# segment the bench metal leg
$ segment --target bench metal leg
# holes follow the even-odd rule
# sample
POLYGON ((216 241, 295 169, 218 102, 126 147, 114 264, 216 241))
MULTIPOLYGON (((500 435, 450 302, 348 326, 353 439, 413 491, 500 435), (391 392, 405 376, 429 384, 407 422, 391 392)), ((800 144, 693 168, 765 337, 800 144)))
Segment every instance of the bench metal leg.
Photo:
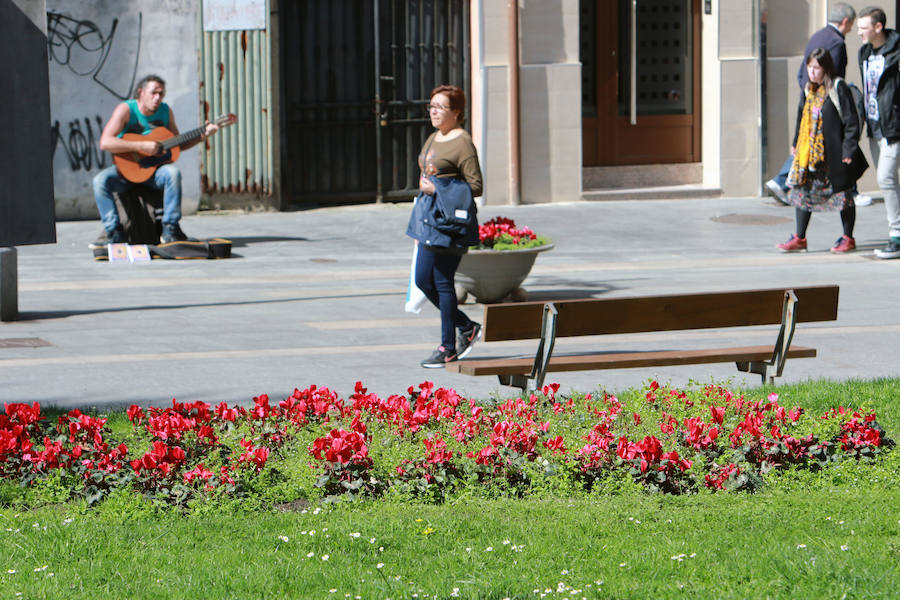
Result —
POLYGON ((791 344, 797 321, 797 298, 793 290, 786 290, 783 305, 781 326, 774 346, 773 355, 771 361, 745 361, 737 362, 736 366, 739 371, 756 373, 761 375, 763 384, 775 384, 775 377, 781 377, 786 360, 787 354, 791 344))
POLYGON ((498 379, 501 385, 516 387, 522 390, 523 394, 529 387, 530 380, 527 376, 520 374, 516 374, 514 375, 498 375, 498 379))
POLYGON ((555 344, 556 325, 558 312, 553 302, 549 302, 544 305, 542 321, 541 337, 530 374, 497 375, 501 385, 521 388, 522 393, 533 392, 542 387, 546 373, 555 344))
POLYGON ((740 361, 736 363, 737 370, 744 372, 761 374, 763 384, 770 384, 774 385, 775 381, 775 375, 772 374, 772 365, 764 361, 740 361))

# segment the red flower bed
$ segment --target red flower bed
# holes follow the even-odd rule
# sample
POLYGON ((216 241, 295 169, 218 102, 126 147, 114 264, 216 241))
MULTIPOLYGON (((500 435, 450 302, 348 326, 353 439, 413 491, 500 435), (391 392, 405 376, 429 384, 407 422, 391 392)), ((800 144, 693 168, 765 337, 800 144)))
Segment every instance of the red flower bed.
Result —
POLYGON ((840 460, 872 459, 890 445, 873 412, 857 411, 839 406, 816 418, 799 407, 785 408, 775 393, 763 401, 738 396, 714 384, 688 393, 659 386, 656 381, 626 404, 613 395, 560 398, 555 383, 528 397, 481 403, 427 382, 382 400, 358 383, 346 401, 330 390, 311 386, 273 405, 265 395, 254 398, 249 407, 174 402, 167 408, 130 406, 126 414, 133 427, 132 449, 113 437, 105 419, 70 410, 51 424, 36 404, 6 404, 0 419, 0 477, 29 484, 56 471, 84 481, 79 490, 90 502, 121 486, 173 504, 183 504, 202 493, 238 495, 258 477, 263 477, 299 444, 318 477, 315 484, 327 495, 378 494, 391 487, 417 496, 437 498, 448 488, 476 483, 502 486, 513 493, 525 493, 538 477, 567 477, 587 489, 606 477, 629 477, 651 491, 681 494, 704 487, 714 490, 756 489, 766 472, 792 466, 821 468, 840 460), (394 456, 394 464, 384 464, 385 456, 394 456), (399 448, 393 455, 385 447, 399 448))

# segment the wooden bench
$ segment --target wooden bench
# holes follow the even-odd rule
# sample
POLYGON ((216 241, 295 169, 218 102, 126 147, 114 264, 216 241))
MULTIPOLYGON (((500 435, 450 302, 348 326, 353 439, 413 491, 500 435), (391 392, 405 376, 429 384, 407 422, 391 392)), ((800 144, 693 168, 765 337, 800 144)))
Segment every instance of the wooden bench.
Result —
POLYGON ((739 371, 761 374, 763 383, 774 383, 774 378, 781 375, 787 358, 807 358, 816 356, 815 348, 790 346, 797 322, 816 322, 837 320, 838 286, 820 286, 655 296, 491 304, 484 307, 484 342, 540 339, 535 357, 472 358, 448 363, 445 369, 468 375, 498 375, 501 384, 532 390, 540 388, 547 372, 609 369, 730 362, 735 362, 739 371), (567 337, 773 325, 781 323, 773 345, 695 349, 652 349, 637 351, 600 350, 586 353, 553 354, 556 338, 567 337))

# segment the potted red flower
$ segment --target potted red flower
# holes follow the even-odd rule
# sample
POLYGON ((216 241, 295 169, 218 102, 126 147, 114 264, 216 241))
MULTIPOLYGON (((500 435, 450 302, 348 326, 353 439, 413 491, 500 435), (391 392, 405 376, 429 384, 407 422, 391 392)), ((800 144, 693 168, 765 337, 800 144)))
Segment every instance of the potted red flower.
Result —
POLYGON ((509 297, 514 300, 525 299, 525 292, 519 287, 530 272, 538 253, 552 249, 553 245, 548 237, 538 235, 528 227, 518 227, 511 218, 496 217, 479 225, 479 245, 472 248, 463 256, 456 274, 456 292, 461 303, 470 295, 474 296, 477 302, 484 303, 500 302, 509 297))

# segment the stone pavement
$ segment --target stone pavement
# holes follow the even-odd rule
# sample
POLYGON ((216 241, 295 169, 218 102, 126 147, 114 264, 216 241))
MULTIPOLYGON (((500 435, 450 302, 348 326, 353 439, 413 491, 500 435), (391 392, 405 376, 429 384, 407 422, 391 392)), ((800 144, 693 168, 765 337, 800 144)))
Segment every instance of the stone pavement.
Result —
MULTIPOLYGON (((245 403, 263 392, 275 400, 314 383, 349 396, 357 379, 380 396, 401 392, 427 379, 475 397, 513 393, 490 377, 475 378, 419 367, 418 363, 439 344, 438 312, 429 305, 418 316, 403 312, 412 242, 404 234, 410 204, 326 208, 287 213, 230 213, 189 216, 181 223, 190 236, 230 238, 234 243, 232 260, 155 261, 141 264, 95 263, 87 246, 100 229, 99 221, 59 222, 57 245, 19 247, 19 321, 0 323, 0 400, 84 408, 191 401, 245 403), (33 348, 17 346, 11 339, 34 338, 33 348)), ((887 229, 883 204, 859 208, 856 232, 859 252, 833 256, 828 250, 841 231, 838 214, 814 214, 809 232, 810 253, 782 255, 773 248, 793 231, 793 210, 763 198, 718 199, 618 201, 482 208, 481 221, 502 214, 553 238, 557 248, 541 255, 525 285, 533 300, 562 296, 618 296, 834 283, 842 286, 838 322, 800 325, 794 343, 818 347, 818 358, 788 361, 783 380, 867 378, 896 375, 896 341, 900 335, 900 261, 875 260, 870 252, 884 243, 887 229)), ((621 391, 655 378, 681 386, 689 380, 759 384, 758 376, 738 373, 731 364, 550 374, 564 389, 621 391)), ((557 352, 594 346, 619 348, 757 344, 775 341, 776 327, 736 331, 709 331, 558 341, 557 352)), ((470 356, 519 354, 535 348, 533 343, 480 343, 470 356)), ((466 303, 463 310, 480 322, 481 306, 466 303)))

